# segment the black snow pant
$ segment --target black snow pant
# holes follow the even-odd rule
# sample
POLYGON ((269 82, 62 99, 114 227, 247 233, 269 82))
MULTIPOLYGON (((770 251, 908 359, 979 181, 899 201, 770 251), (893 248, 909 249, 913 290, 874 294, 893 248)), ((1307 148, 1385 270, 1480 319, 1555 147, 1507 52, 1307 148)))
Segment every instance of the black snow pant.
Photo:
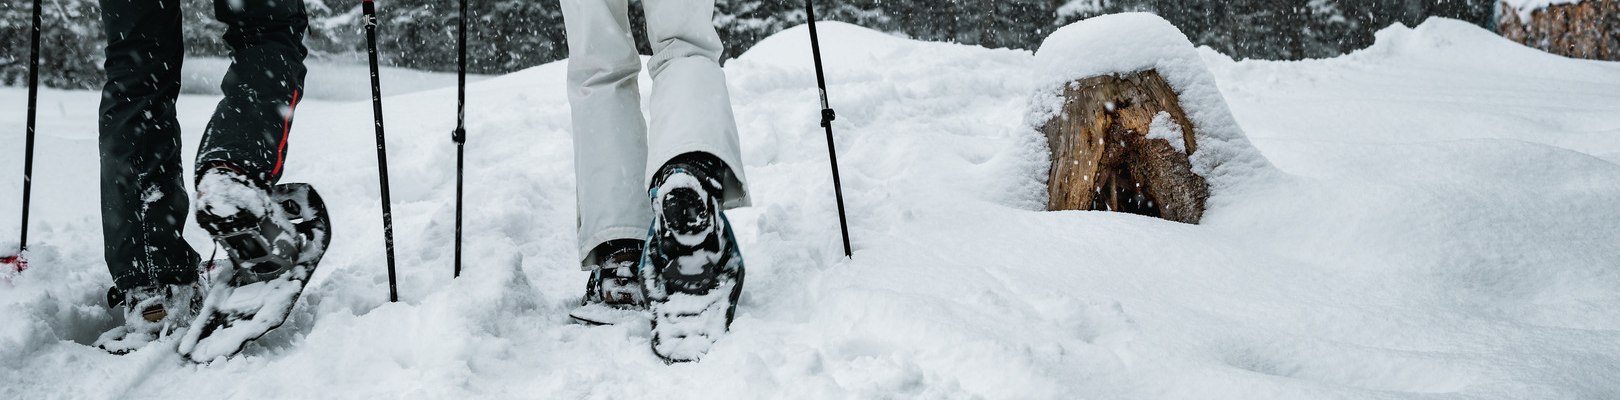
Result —
MULTIPOLYGON (((105 68, 107 76, 100 107, 100 145, 102 216, 106 261, 116 286, 126 289, 157 284, 187 284, 198 279, 199 256, 181 237, 189 207, 181 161, 181 137, 175 109, 181 83, 181 69, 184 53, 181 0, 100 0, 107 39, 105 68)), ((307 51, 302 42, 308 22, 302 0, 215 0, 215 17, 227 26, 224 38, 232 50, 232 62, 221 86, 224 96, 206 129, 194 164, 198 172, 218 165, 238 169, 265 185, 272 185, 280 178, 293 111, 302 92, 307 51)))

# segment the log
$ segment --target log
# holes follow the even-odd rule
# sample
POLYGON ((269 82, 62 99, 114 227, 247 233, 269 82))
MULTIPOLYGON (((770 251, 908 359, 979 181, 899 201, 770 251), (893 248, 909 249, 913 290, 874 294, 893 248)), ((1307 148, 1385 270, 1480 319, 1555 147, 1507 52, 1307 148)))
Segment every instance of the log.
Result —
POLYGON ((1516 8, 1511 2, 1503 1, 1499 6, 1498 30, 1502 36, 1523 45, 1567 57, 1614 61, 1620 61, 1620 0, 1584 0, 1573 3, 1549 5, 1544 8, 1523 10, 1516 8))
POLYGON ((1173 89, 1156 70, 1147 70, 1123 75, 1105 75, 1079 79, 1065 86, 1062 92, 1064 103, 1060 111, 1042 126, 1051 152, 1048 210, 1089 210, 1125 212, 1192 224, 1200 222, 1210 190, 1206 180, 1192 171, 1189 156, 1197 151, 1196 126, 1190 122, 1173 89))

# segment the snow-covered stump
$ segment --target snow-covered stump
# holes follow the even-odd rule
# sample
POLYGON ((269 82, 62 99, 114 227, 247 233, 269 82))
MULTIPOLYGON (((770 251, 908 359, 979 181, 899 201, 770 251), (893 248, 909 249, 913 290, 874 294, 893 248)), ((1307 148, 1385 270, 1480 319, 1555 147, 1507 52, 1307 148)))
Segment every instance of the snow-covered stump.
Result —
POLYGON ((1097 210, 1118 211, 1158 217, 1174 221, 1197 224, 1200 220, 1208 194, 1208 186, 1203 178, 1193 173, 1187 153, 1196 151, 1197 142, 1193 131, 1181 128, 1190 125, 1173 89, 1155 70, 1118 75, 1107 75, 1084 78, 1067 85, 1063 93, 1065 103, 1060 113, 1047 121, 1042 128, 1050 147, 1052 164, 1049 174, 1049 210, 1097 210))
POLYGON ((1615 61, 1620 61, 1620 0, 1502 0, 1499 8, 1498 29, 1502 36, 1524 45, 1567 57, 1615 61))
POLYGON ((1236 125, 1208 69, 1193 46, 1179 30, 1158 16, 1140 12, 1097 17, 1066 26, 1047 38, 1036 55, 1036 91, 1025 123, 1046 136, 1051 160, 1048 179, 1048 210, 1094 210, 1127 212, 1193 224, 1200 223, 1210 196, 1267 164, 1236 125))

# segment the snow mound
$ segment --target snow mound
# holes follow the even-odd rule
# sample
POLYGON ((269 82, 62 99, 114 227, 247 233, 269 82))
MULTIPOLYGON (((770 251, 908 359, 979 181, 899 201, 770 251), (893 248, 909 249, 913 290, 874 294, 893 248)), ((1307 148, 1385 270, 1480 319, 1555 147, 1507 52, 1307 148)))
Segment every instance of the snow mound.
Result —
POLYGON ((1101 75, 1123 75, 1146 70, 1156 70, 1175 90, 1195 132, 1198 150, 1190 155, 1193 171, 1207 180, 1211 186, 1212 203, 1229 189, 1270 170, 1269 164, 1247 139, 1242 129, 1233 118, 1213 75, 1192 43, 1174 26, 1159 16, 1147 13, 1125 13, 1095 17, 1074 23, 1057 30, 1045 40, 1035 55, 1034 93, 1026 123, 1036 129, 1057 114, 1063 105, 1062 88, 1074 80, 1101 75))
POLYGON ((1528 78, 1557 80, 1563 82, 1579 80, 1604 80, 1620 74, 1620 63, 1594 60, 1573 59, 1549 53, 1514 42, 1468 22, 1446 18, 1429 18, 1414 28, 1396 24, 1375 32, 1375 43, 1367 48, 1333 60, 1360 61, 1383 61, 1393 57, 1420 60, 1426 64, 1463 64, 1467 69, 1520 80, 1528 78))
MULTIPOLYGON (((914 42, 856 25, 834 21, 819 21, 816 26, 819 40, 822 45, 821 54, 824 61, 835 60, 868 59, 882 55, 884 50, 914 42)), ((809 44, 809 27, 807 23, 772 34, 758 43, 737 58, 754 62, 811 66, 813 62, 809 44)))

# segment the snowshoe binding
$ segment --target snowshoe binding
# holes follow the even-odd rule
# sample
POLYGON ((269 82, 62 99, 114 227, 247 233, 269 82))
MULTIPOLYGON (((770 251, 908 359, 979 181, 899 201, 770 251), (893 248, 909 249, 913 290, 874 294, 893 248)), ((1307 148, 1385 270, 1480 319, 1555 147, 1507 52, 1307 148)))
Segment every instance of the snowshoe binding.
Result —
POLYGON ((329 218, 323 202, 317 192, 308 184, 284 184, 275 186, 266 191, 239 173, 222 168, 208 171, 198 184, 199 202, 197 220, 226 251, 232 261, 226 268, 216 268, 210 275, 211 284, 201 311, 181 341, 178 350, 183 357, 193 362, 202 363, 237 354, 245 345, 284 323, 325 252, 330 240, 329 218))
POLYGON ((713 195, 721 193, 719 181, 712 178, 715 164, 699 161, 673 162, 664 167, 657 176, 650 191, 655 217, 642 255, 640 275, 652 317, 651 346, 654 352, 668 363, 696 361, 729 329, 742 288, 744 272, 743 261, 729 223, 721 211, 720 200, 713 195))
POLYGON ((592 271, 581 305, 570 312, 570 317, 578 322, 591 325, 614 325, 647 319, 644 293, 636 273, 644 245, 641 240, 617 240, 605 244, 595 253, 606 253, 591 265, 592 271))
POLYGON ((140 349, 189 325, 201 307, 203 286, 200 282, 182 284, 162 284, 134 288, 129 290, 109 289, 108 296, 109 308, 125 307, 122 313, 122 324, 100 335, 94 343, 96 347, 116 355, 122 355, 140 349))

